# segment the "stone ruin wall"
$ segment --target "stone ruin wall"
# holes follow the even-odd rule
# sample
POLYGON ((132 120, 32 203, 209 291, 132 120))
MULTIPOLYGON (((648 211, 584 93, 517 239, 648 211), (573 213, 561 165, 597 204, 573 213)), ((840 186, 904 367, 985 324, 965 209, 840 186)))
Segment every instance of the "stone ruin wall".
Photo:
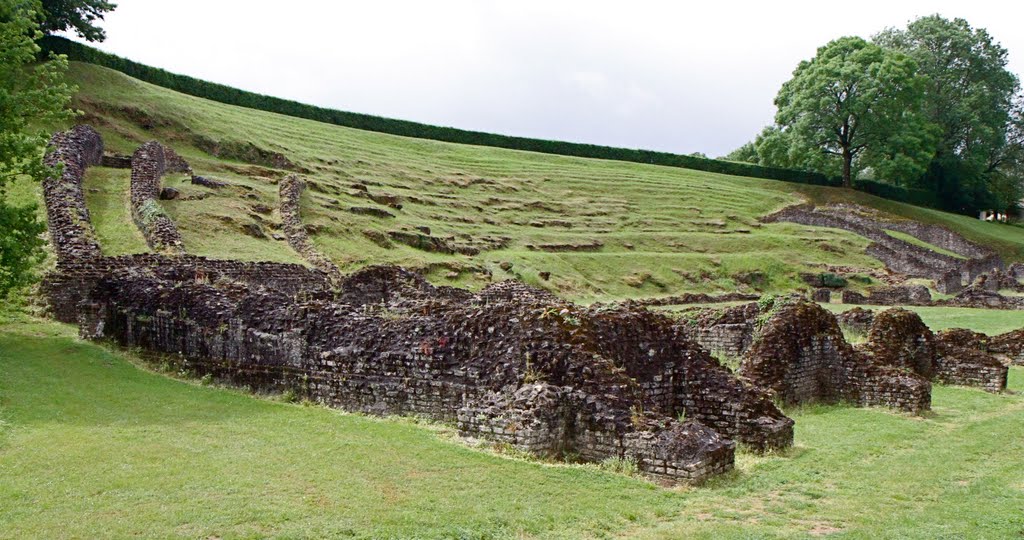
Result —
POLYGON ((837 315, 837 321, 842 328, 846 328, 855 333, 866 336, 870 330, 874 320, 874 312, 860 307, 855 307, 837 315))
POLYGON ((103 152, 103 142, 98 133, 90 126, 78 126, 66 132, 56 134, 51 138, 45 160, 46 165, 51 167, 63 165, 62 174, 58 177, 46 178, 42 184, 47 213, 48 228, 54 250, 58 260, 72 260, 89 259, 101 256, 101 250, 92 227, 89 212, 84 200, 83 183, 85 172, 88 166, 100 164, 103 152))
POLYGON ((171 171, 186 172, 191 170, 187 164, 169 149, 155 141, 150 141, 139 147, 132 156, 130 197, 133 219, 151 249, 159 252, 184 253, 183 240, 173 221, 166 215, 158 202, 161 189, 161 179, 165 173, 171 171))
MULTIPOLYGON (((792 444, 792 423, 760 392, 738 381, 705 352, 679 337, 666 317, 645 312, 594 313, 569 304, 526 301, 485 304, 477 298, 448 300, 443 290, 434 297, 405 293, 398 295, 416 300, 390 305, 388 318, 373 313, 379 303, 357 306, 321 300, 299 301, 278 293, 129 276, 104 279, 82 308, 82 328, 86 337, 106 337, 125 345, 182 357, 189 369, 262 390, 288 390, 330 406, 376 414, 413 414, 455 423, 463 434, 508 443, 537 453, 573 452, 590 461, 614 457, 635 459, 643 472, 675 480, 698 481, 732 468, 733 446, 729 436, 763 450, 792 444), (688 421, 674 420, 681 412, 688 421)), ((341 290, 365 278, 363 273, 348 277, 341 290)))
MULTIPOLYGON (((84 337, 105 338, 181 361, 189 369, 261 390, 289 390, 332 406, 378 414, 417 414, 455 423, 464 434, 504 442, 538 453, 574 452, 586 459, 624 458, 636 460, 641 471, 670 480, 698 482, 733 468, 734 438, 761 450, 791 445, 792 421, 784 416, 761 391, 744 384, 702 350, 680 336, 668 319, 632 308, 593 313, 520 285, 500 284, 478 295, 451 288, 430 286, 419 277, 396 268, 364 272, 333 289, 325 272, 294 265, 211 260, 198 257, 151 254, 105 258, 96 250, 66 250, 42 286, 58 318, 78 321, 84 337)), ((67 197, 63 179, 51 179, 46 204, 56 216, 85 208, 80 185, 84 162, 69 180, 78 192, 67 197)), ((159 165, 143 167, 138 200, 149 199, 159 187, 159 165)), ((76 245, 89 235, 55 227, 55 244, 76 245)), ((57 150, 74 161, 84 154, 79 145, 63 144, 57 150)), ((153 144, 140 164, 158 160, 153 144)), ((68 223, 89 227, 87 219, 67 219, 68 223)))
POLYGON ((868 254, 881 260, 891 270, 912 276, 935 280, 938 291, 950 294, 955 293, 984 273, 1003 268, 1003 263, 998 254, 984 247, 966 240, 961 236, 943 227, 908 221, 882 221, 862 215, 859 207, 816 208, 810 205, 792 206, 765 218, 765 222, 790 222, 813 226, 844 229, 874 241, 867 249, 868 254), (886 233, 886 229, 905 233, 968 258, 964 259, 938 253, 925 248, 893 237, 886 233))
POLYGON ((784 403, 793 404, 846 401, 861 406, 886 406, 918 414, 930 408, 930 384, 924 379, 881 364, 868 356, 857 352, 845 341, 835 316, 814 303, 801 298, 789 297, 775 300, 771 306, 762 307, 754 303, 719 310, 709 309, 683 315, 677 323, 680 332, 709 349, 713 349, 740 360, 739 374, 756 385, 768 389, 784 403))
POLYGON ((680 320, 679 328, 682 333, 713 354, 733 358, 740 358, 753 342, 755 330, 754 321, 760 313, 756 303, 749 303, 721 310, 713 309, 696 310, 689 314, 684 313, 680 320))
MULTIPOLYGON (((56 269, 48 274, 41 284, 43 295, 48 301, 50 310, 58 320, 71 323, 77 322, 77 305, 100 280, 118 271, 130 269, 140 274, 162 276, 189 276, 201 281, 227 280, 269 287, 292 295, 302 293, 312 294, 330 289, 324 272, 293 264, 210 259, 186 255, 172 257, 156 254, 142 254, 112 257, 103 256, 93 230, 84 198, 82 184, 86 167, 102 164, 103 144, 101 137, 92 127, 82 125, 53 136, 46 158, 47 165, 64 164, 61 177, 48 178, 43 181, 43 195, 47 213, 49 234, 57 259, 56 269)), ((168 170, 187 171, 188 165, 170 149, 164 148, 163 154, 171 165, 168 170)), ((149 195, 159 191, 159 184, 150 184, 142 190, 149 195)))
POLYGON ((290 295, 318 294, 330 291, 328 276, 319 271, 295 264, 208 259, 204 257, 185 255, 170 257, 158 254, 139 254, 111 257, 100 257, 75 261, 59 261, 56 269, 45 277, 41 285, 41 291, 48 300, 50 311, 59 321, 76 324, 78 307, 89 291, 102 280, 118 272, 130 271, 141 276, 164 277, 175 280, 214 283, 224 281, 264 287, 290 295))
POLYGON ((300 213, 301 205, 301 196, 306 186, 305 182, 296 175, 289 175, 279 182, 279 191, 280 211, 285 235, 290 246, 308 262, 312 265, 336 279, 341 278, 341 272, 334 263, 315 248, 301 219, 300 213))
POLYGON ((835 317, 815 303, 797 299, 773 308, 775 312, 764 324, 750 349, 745 353, 740 369, 741 374, 758 385, 771 389, 784 403, 799 404, 818 402, 848 402, 861 406, 886 406, 918 415, 930 409, 930 383, 923 377, 884 365, 853 349, 844 339, 835 317))
POLYGON ((927 287, 919 285, 876 287, 868 290, 866 296, 851 290, 842 291, 842 302, 846 304, 859 305, 863 304, 870 305, 930 305, 932 301, 931 294, 927 287))
POLYGON ((1003 358, 1009 363, 1024 366, 1024 328, 1012 331, 991 338, 988 342, 987 350, 991 353, 1003 358))
POLYGON ((1008 367, 987 352, 986 339, 982 334, 960 329, 941 332, 937 336, 927 327, 916 313, 902 308, 892 308, 876 314, 868 335, 867 341, 861 348, 881 363, 910 371, 928 379, 945 384, 976 387, 992 392, 1001 392, 1007 388, 1008 367))

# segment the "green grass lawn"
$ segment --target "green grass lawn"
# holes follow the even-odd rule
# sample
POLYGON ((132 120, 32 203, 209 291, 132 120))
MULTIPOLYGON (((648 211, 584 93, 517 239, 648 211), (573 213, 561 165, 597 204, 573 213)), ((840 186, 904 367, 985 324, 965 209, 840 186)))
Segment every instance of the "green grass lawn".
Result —
MULTIPOLYGON (((902 306, 918 313, 927 326, 934 331, 944 330, 950 328, 967 328, 990 335, 997 335, 1024 327, 1024 311, 1016 310, 1005 310, 947 307, 919 306, 902 306)), ((829 303, 821 305, 835 314, 856 307, 878 311, 890 308, 886 306, 859 306, 829 303)))
MULTIPOLYGON (((785 223, 761 224, 759 218, 791 204, 826 198, 881 207, 897 216, 912 216, 961 228, 972 238, 1001 248, 1009 260, 1024 259, 1024 230, 912 207, 854 192, 660 166, 560 156, 414 139, 358 130, 210 102, 137 81, 115 71, 73 62, 69 74, 80 89, 75 104, 104 136, 108 149, 128 153, 145 140, 158 139, 174 147, 190 161, 197 173, 232 182, 234 187, 213 192, 170 177, 166 182, 189 196, 206 195, 205 199, 166 201, 161 203, 181 229, 187 251, 215 257, 296 261, 297 256, 286 243, 269 238, 281 223, 276 213, 260 214, 259 207, 277 207, 277 183, 287 171, 211 155, 197 147, 198 140, 251 144, 267 152, 280 152, 293 162, 310 184, 302 203, 303 220, 311 227, 314 243, 346 272, 370 264, 393 263, 423 270, 434 283, 478 288, 490 282, 515 277, 580 302, 676 294, 687 291, 784 291, 800 285, 797 274, 835 264, 867 269, 882 265, 864 253, 868 240, 847 232, 785 223), (381 247, 367 236, 428 226, 432 235, 468 245, 487 237, 504 239, 505 246, 473 256, 431 253, 397 243, 381 247), (582 245, 600 241, 597 251, 552 251, 537 247, 545 244, 582 245), (392 212, 394 219, 349 212, 350 207, 371 207, 392 212), (256 239, 241 232, 256 223, 269 237, 256 239), (389 207, 381 197, 395 197, 402 210, 389 207), (514 264, 509 272, 501 268, 503 262, 514 264), (542 272, 551 272, 550 280, 539 279, 542 272), (358 185, 380 200, 372 201, 358 185)), ((103 249, 114 252, 134 251, 130 219, 105 223, 102 235, 115 240, 103 249)), ((102 188, 89 196, 90 208, 97 217, 124 210, 123 195, 102 188)), ((92 173, 88 182, 111 183, 116 173, 92 173)))
MULTIPOLYGON (((1008 538, 1024 532, 1024 396, 992 395, 972 389, 934 387, 934 413, 923 420, 881 410, 828 406, 788 411, 796 421, 796 448, 784 454, 761 457, 740 453, 737 472, 700 488, 663 489, 641 479, 612 474, 594 466, 564 466, 512 459, 464 445, 445 429, 404 420, 378 419, 252 397, 243 393, 177 380, 140 368, 122 354, 74 339, 70 327, 23 320, 0 325, 0 538, 184 537, 189 538, 325 537, 390 538, 564 538, 616 536, 646 538, 743 538, 800 537, 829 532, 840 538, 1008 538)), ((1012 369, 1010 388, 1024 390, 1024 369, 1012 369)))

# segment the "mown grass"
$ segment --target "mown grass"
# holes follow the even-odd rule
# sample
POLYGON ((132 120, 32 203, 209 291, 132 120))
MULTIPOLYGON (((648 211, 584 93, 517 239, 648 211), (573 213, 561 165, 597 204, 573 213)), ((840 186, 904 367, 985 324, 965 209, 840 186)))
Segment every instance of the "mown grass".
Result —
MULTIPOLYGON (((446 429, 405 420, 371 418, 252 397, 243 393, 177 380, 137 367, 123 354, 75 340, 69 327, 22 318, 0 325, 0 538, 142 537, 237 538, 269 537, 432 538, 568 538, 617 536, 647 538, 748 538, 801 537, 830 531, 842 538, 1016 537, 1024 531, 1024 397, 937 386, 933 395, 934 413, 921 420, 881 410, 820 406, 788 411, 796 421, 796 448, 781 455, 759 456, 740 453, 738 471, 700 488, 663 489, 643 480, 605 472, 594 466, 563 466, 500 457, 453 440, 446 429)), ((1010 387, 1024 389, 1024 370, 1013 368, 1010 387)))
MULTIPOLYGON (((926 325, 934 331, 944 330, 950 328, 966 328, 990 335, 996 335, 1024 327, 1024 312, 1017 310, 1005 310, 947 307, 923 306, 901 306, 919 314, 926 325)), ((878 311, 890 308, 886 306, 859 306, 829 303, 821 305, 835 314, 856 307, 878 311)))
MULTIPOLYGON (((75 104, 86 113, 82 120, 96 125, 113 151, 131 152, 138 143, 154 138, 170 144, 189 160, 198 173, 232 182, 236 187, 210 194, 210 198, 162 203, 181 228, 188 251, 211 256, 294 260, 297 256, 283 241, 243 236, 242 229, 255 223, 270 235, 280 223, 276 215, 260 215, 258 205, 277 207, 276 184, 287 171, 213 156, 196 148, 196 140, 250 143, 268 152, 279 152, 292 161, 310 183, 301 208, 316 245, 346 272, 370 264, 393 263, 423 270, 433 282, 477 288, 495 280, 515 277, 579 301, 645 297, 691 291, 785 291, 799 285, 797 274, 833 264, 876 269, 882 264, 863 253, 868 241, 848 232, 787 224, 761 224, 759 218, 786 206, 823 195, 846 200, 847 191, 641 164, 576 158, 412 139, 346 128, 215 103, 166 90, 93 65, 72 63, 71 77, 81 90, 75 104), (432 253, 399 244, 380 246, 365 235, 429 226, 432 235, 469 245, 485 237, 503 237, 508 245, 473 256, 432 253), (547 251, 540 244, 587 244, 596 240, 602 244, 595 252, 547 251), (355 205, 393 212, 395 218, 380 218, 348 212, 355 205), (371 195, 397 197, 401 210, 368 199, 357 186, 365 186, 371 195), (501 270, 502 262, 512 263, 511 271, 501 270)), ((972 221, 971 234, 1004 249, 1009 258, 1024 257, 1024 234, 1007 235, 1003 226, 972 221)), ((900 216, 919 215, 919 209, 850 193, 857 201, 873 206, 883 201, 886 209, 900 216)), ((967 226, 961 217, 931 212, 929 220, 967 226)))
POLYGON ((83 184, 83 188, 86 204, 89 210, 91 223, 105 255, 116 255, 146 253, 150 251, 145 239, 132 220, 129 193, 131 171, 126 169, 114 169, 102 167, 93 167, 88 169, 83 184))
POLYGON ((889 230, 884 231, 889 235, 897 239, 902 240, 914 245, 945 255, 960 259, 966 259, 967 257, 934 245, 910 235, 899 231, 889 230))

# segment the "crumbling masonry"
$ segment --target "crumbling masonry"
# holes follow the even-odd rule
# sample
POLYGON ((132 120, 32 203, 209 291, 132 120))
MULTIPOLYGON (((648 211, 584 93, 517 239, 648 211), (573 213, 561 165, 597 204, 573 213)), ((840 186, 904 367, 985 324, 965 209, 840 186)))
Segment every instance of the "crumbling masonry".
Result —
MULTIPOLYGON (((794 424, 773 404, 768 393, 741 381, 685 336, 669 318, 635 307, 578 307, 517 283, 502 282, 476 294, 454 288, 434 287, 417 275, 395 267, 374 267, 332 283, 325 271, 293 265, 212 260, 184 255, 151 254, 128 257, 102 257, 92 235, 80 189, 84 167, 98 163, 103 145, 95 131, 83 127, 55 136, 49 159, 70 163, 62 178, 47 180, 46 199, 58 264, 43 284, 56 317, 79 322, 83 337, 108 339, 173 359, 194 372, 264 391, 287 391, 331 406, 377 414, 415 414, 455 424, 464 435, 502 442, 543 455, 573 454, 592 461, 617 458, 634 460, 643 473, 673 481, 698 482, 732 468, 736 440, 762 450, 791 445, 794 424)), ((152 181, 162 168, 143 166, 168 156, 152 144, 139 152, 142 195, 152 195, 152 181)), ((172 245, 161 239, 154 247, 172 245)))
POLYGON ((878 218, 869 209, 853 205, 837 205, 825 207, 816 207, 809 205, 796 205, 784 209, 764 219, 767 222, 792 222, 806 225, 844 229, 872 240, 867 249, 868 254, 879 259, 891 270, 912 276, 934 280, 938 291, 944 293, 956 293, 983 274, 1003 268, 1003 262, 997 253, 983 246, 968 241, 954 232, 940 226, 924 224, 911 220, 889 221, 878 218), (892 236, 886 231, 893 231, 906 234, 964 257, 960 258, 936 252, 892 236))
POLYGON ((132 156, 130 197, 133 219, 150 248, 158 252, 177 253, 184 253, 181 236, 173 222, 158 203, 161 187, 161 179, 166 172, 191 172, 190 167, 170 149, 155 141, 151 141, 139 147, 132 156))

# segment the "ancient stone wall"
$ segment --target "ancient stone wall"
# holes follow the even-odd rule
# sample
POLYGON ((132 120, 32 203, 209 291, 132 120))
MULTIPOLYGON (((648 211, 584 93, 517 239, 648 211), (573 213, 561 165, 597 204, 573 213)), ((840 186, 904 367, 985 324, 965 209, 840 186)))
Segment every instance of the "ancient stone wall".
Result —
POLYGON ((915 312, 899 308, 893 308, 876 314, 866 342, 861 349, 873 357, 876 362, 905 369, 939 383, 978 387, 988 391, 998 392, 1006 389, 1008 368, 987 352, 987 339, 981 334, 960 329, 943 332, 936 337, 915 312))
POLYGON ((847 289, 842 292, 842 302, 846 304, 863 305, 930 305, 932 301, 928 288, 921 285, 905 285, 902 286, 874 287, 867 290, 867 296, 847 289))
POLYGON ((100 163, 103 152, 103 143, 98 133, 90 126, 78 126, 66 132, 56 133, 51 139, 45 161, 48 166, 63 166, 61 177, 48 177, 43 182, 43 193, 46 206, 48 227, 58 261, 85 260, 101 256, 101 251, 91 224, 89 213, 84 200, 82 184, 86 168, 100 163))
POLYGON ((990 309, 1024 309, 1024 297, 1016 296, 1008 296, 988 289, 980 285, 973 285, 964 289, 952 298, 934 302, 933 305, 941 305, 990 309))
POLYGON ((841 327, 846 328, 855 333, 864 335, 866 336, 870 330, 874 319, 874 312, 869 310, 858 307, 855 307, 837 315, 837 320, 841 327))
POLYGON ((1024 365, 1024 328, 1012 331, 990 338, 988 345, 989 352, 1006 359, 1010 363, 1017 365, 1024 365))
POLYGON ((682 314, 677 325, 679 329, 685 336, 713 354, 738 359, 751 345, 755 330, 755 320, 760 313, 756 302, 723 309, 704 309, 682 314))
POLYGON ((863 406, 882 405, 917 414, 930 409, 930 383, 920 376, 878 363, 869 357, 854 350, 844 339, 835 317, 817 304, 800 299, 780 299, 772 309, 741 364, 740 373, 756 384, 772 390, 784 403, 797 404, 816 402, 848 401, 863 406))
POLYGON ((280 211, 285 235, 290 246, 312 265, 335 278, 340 278, 341 274, 338 268, 332 261, 317 250, 310 239, 300 217, 301 201, 301 195, 305 188, 305 182, 295 175, 289 175, 280 181, 279 188, 280 211))
POLYGON ((471 298, 432 288, 409 273, 396 283, 380 268, 367 275, 356 274, 340 285, 360 306, 319 299, 305 300, 224 282, 221 286, 120 272, 100 282, 81 309, 83 334, 184 358, 187 368, 262 390, 289 390, 332 406, 377 414, 416 414, 456 423, 463 434, 502 441, 539 453, 572 452, 591 460, 619 457, 636 459, 642 471, 674 480, 697 481, 731 468, 734 445, 727 436, 764 449, 792 444, 792 423, 761 392, 738 381, 707 354, 678 335, 667 317, 633 309, 589 311, 567 303, 544 301, 544 293, 521 300, 495 302, 493 293, 471 298), (674 420, 684 412, 688 422, 674 420))
POLYGON ((710 295, 705 293, 686 293, 663 297, 634 300, 628 301, 636 305, 653 306, 683 305, 690 304, 714 303, 744 301, 756 301, 761 295, 734 292, 710 295))
POLYGON ((767 222, 784 221, 822 227, 837 228, 853 232, 873 241, 866 252, 880 260, 891 270, 912 276, 935 280, 937 289, 944 293, 955 293, 983 273, 1003 267, 1002 259, 992 250, 971 242, 954 232, 939 226, 909 221, 888 221, 876 218, 871 210, 853 205, 841 205, 817 208, 810 205, 795 205, 763 219, 767 222), (902 232, 967 258, 963 259, 934 251, 893 237, 886 230, 902 232))
POLYGON ((80 303, 99 281, 118 272, 130 270, 140 275, 163 277, 185 282, 214 283, 219 281, 243 283, 250 287, 261 287, 289 295, 305 295, 330 294, 331 287, 326 275, 319 271, 295 264, 210 259, 186 255, 171 257, 155 254, 140 254, 135 255, 59 261, 56 269, 45 276, 41 284, 41 289, 49 304, 50 311, 60 321, 74 323, 78 320, 80 303))
POLYGON ((885 365, 907 369, 929 379, 933 377, 933 365, 936 353, 933 334, 916 313, 902 308, 892 308, 876 314, 868 334, 864 348, 878 361, 885 365))
POLYGON ((1007 388, 1008 368, 987 351, 987 336, 962 329, 952 329, 935 334, 936 354, 934 362, 934 380, 944 384, 977 387, 990 392, 1001 392, 1007 388))
POLYGON ((133 219, 150 247, 158 252, 175 253, 185 253, 181 236, 173 222, 160 205, 158 201, 161 189, 161 179, 168 170, 188 170, 187 164, 169 149, 155 141, 150 141, 139 147, 132 156, 132 166, 130 196, 133 219))

